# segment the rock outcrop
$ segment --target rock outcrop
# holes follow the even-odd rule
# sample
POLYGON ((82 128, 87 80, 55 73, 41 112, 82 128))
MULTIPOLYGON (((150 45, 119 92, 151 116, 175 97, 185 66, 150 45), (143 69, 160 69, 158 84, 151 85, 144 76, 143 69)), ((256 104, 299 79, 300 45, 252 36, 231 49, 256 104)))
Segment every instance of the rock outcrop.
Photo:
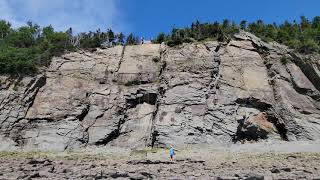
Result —
POLYGON ((109 145, 132 148, 143 148, 147 146, 160 147, 170 144, 181 147, 191 144, 210 144, 225 145, 245 140, 255 141, 264 140, 280 141, 313 140, 320 139, 320 57, 305 57, 295 53, 283 46, 276 43, 266 43, 249 33, 241 32, 228 43, 210 42, 186 44, 172 48, 157 44, 148 44, 124 47, 120 46, 90 52, 80 51, 53 58, 50 67, 35 77, 12 78, 0 75, 0 150, 24 149, 29 150, 53 150, 60 151, 98 145, 109 145), (286 56, 290 61, 285 64, 280 60, 286 56))

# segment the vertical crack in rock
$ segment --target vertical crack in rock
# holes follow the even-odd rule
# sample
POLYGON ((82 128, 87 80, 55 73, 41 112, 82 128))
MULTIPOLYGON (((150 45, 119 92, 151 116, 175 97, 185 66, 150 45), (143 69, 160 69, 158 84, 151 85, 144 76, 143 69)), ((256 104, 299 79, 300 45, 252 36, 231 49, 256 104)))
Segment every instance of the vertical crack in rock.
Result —
MULTIPOLYGON (((125 121, 125 120, 127 117, 126 112, 128 108, 128 107, 123 108, 123 107, 118 106, 119 109, 117 111, 117 117, 120 117, 119 120, 117 124, 117 128, 115 129, 104 138, 101 140, 96 142, 95 145, 106 145, 108 144, 119 137, 120 135, 121 130, 121 126, 125 121)), ((118 73, 121 67, 121 65, 124 59, 125 49, 126 49, 126 45, 124 45, 122 49, 121 56, 115 71, 112 73, 114 76, 112 81, 115 82, 117 81, 118 77, 118 73)), ((91 126, 90 126, 84 131, 86 131, 88 135, 88 131, 91 126)), ((105 78, 107 75, 107 71, 105 71, 105 78)), ((96 119, 100 118, 101 117, 97 117, 96 119)), ((104 83, 99 83, 102 84, 104 83)), ((93 126, 94 122, 92 125, 93 126)))
MULTIPOLYGON (((151 121, 151 125, 150 136, 147 140, 146 144, 147 146, 151 146, 153 148, 155 143, 157 139, 158 133, 155 129, 156 117, 158 113, 159 107, 160 101, 159 103, 159 98, 158 98, 155 104, 155 106, 152 116, 151 121)), ((160 90, 159 88, 158 93, 158 95, 161 95, 160 90)))
POLYGON ((209 101, 212 101, 213 99, 214 103, 217 99, 216 94, 217 93, 217 89, 219 89, 219 85, 218 85, 220 77, 220 70, 221 58, 219 53, 220 47, 221 49, 221 44, 220 44, 216 47, 214 51, 210 51, 212 50, 205 44, 204 45, 207 50, 213 53, 213 66, 211 74, 211 80, 208 86, 206 96, 206 102, 207 110, 210 103, 209 101))
POLYGON ((272 103, 267 103, 255 98, 240 98, 235 101, 242 106, 249 107, 253 107, 263 113, 259 116, 249 120, 247 119, 250 117, 243 117, 243 119, 238 120, 239 125, 238 126, 237 131, 233 139, 234 142, 245 140, 252 140, 256 141, 260 139, 267 139, 269 134, 268 130, 255 125, 250 121, 261 120, 262 126, 268 127, 268 123, 262 123, 267 122, 272 123, 277 132, 283 140, 288 140, 287 134, 287 130, 285 124, 285 119, 282 114, 282 110, 278 108, 283 106, 279 100, 280 99, 276 87, 274 78, 276 78, 275 74, 278 72, 272 72, 271 68, 272 64, 268 63, 267 62, 270 52, 269 46, 267 45, 259 39, 254 37, 249 36, 249 40, 252 44, 255 49, 254 51, 258 53, 264 62, 267 72, 267 73, 270 78, 269 84, 272 88, 273 95, 274 98, 272 103))
MULTIPOLYGON (((219 44, 214 51, 217 53, 218 53, 221 47, 221 44, 219 44)), ((207 49, 211 50, 207 47, 206 45, 207 49)))
POLYGON ((116 74, 119 70, 123 61, 126 47, 126 45, 124 45, 121 53, 121 57, 118 63, 117 69, 115 70, 116 74))
MULTIPOLYGON (((272 63, 271 65, 267 63, 269 54, 267 50, 264 48, 262 48, 253 41, 251 41, 254 46, 258 49, 257 53, 258 52, 261 58, 262 59, 263 59, 265 63, 264 63, 267 70, 267 73, 270 79, 269 81, 269 85, 271 86, 273 94, 274 99, 273 100, 273 104, 266 104, 264 105, 259 102, 254 102, 259 108, 264 107, 268 108, 263 110, 265 111, 263 112, 267 112, 267 118, 276 128, 278 132, 282 139, 283 140, 288 141, 288 134, 287 136, 288 130, 285 121, 286 118, 284 116, 283 111, 286 111, 283 107, 283 104, 279 101, 281 98, 276 88, 276 75, 277 73, 272 71, 271 69, 272 63)), ((285 112, 285 115, 289 113, 285 112)))
MULTIPOLYGON (((159 98, 159 89, 158 92, 149 92, 145 90, 141 89, 138 89, 137 93, 126 98, 126 109, 129 109, 136 108, 137 105, 141 104, 146 103, 153 106, 154 108, 152 113, 150 126, 150 130, 147 134, 148 137, 145 138, 145 146, 151 146, 149 145, 153 143, 150 142, 150 139, 152 139, 152 133, 154 129, 155 118, 157 114, 159 105, 158 96, 159 98)), ((151 114, 150 112, 149 115, 151 114)))
MULTIPOLYGON (((285 108, 285 103, 284 105, 281 101, 281 96, 278 91, 276 87, 276 77, 272 77, 271 74, 273 74, 272 72, 268 72, 268 74, 271 79, 270 84, 272 88, 274 99, 274 105, 272 106, 271 117, 270 115, 271 120, 277 129, 282 139, 288 141, 288 127, 295 127, 297 126, 294 121, 291 120, 293 118, 290 114, 285 108), (286 120, 286 119, 290 119, 290 120, 286 120)), ((270 71, 269 68, 268 71, 270 71)))
POLYGON ((268 112, 267 116, 268 120, 274 124, 278 132, 283 140, 288 141, 287 132, 288 131, 285 126, 285 124, 281 121, 279 120, 278 115, 273 111, 275 110, 272 110, 268 112))
MULTIPOLYGON (((158 87, 157 98, 155 102, 155 105, 151 120, 151 127, 150 131, 149 138, 147 138, 146 143, 147 146, 151 146, 153 148, 157 140, 157 136, 159 135, 158 131, 156 131, 156 118, 158 113, 161 100, 164 95, 166 90, 161 85, 158 87)), ((167 64, 163 57, 164 53, 165 53, 166 49, 162 50, 160 50, 160 56, 161 68, 160 68, 158 77, 160 81, 163 79, 162 76, 166 68, 167 64)))

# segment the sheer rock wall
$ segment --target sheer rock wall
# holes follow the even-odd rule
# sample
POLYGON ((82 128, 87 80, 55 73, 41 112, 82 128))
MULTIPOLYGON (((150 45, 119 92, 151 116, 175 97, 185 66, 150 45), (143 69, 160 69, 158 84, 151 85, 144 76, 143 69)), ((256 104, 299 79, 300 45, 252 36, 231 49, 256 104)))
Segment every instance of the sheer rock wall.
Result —
POLYGON ((266 43, 249 33, 241 32, 228 43, 210 42, 187 44, 172 48, 157 44, 149 44, 123 47, 118 46, 93 52, 78 51, 54 58, 49 68, 35 77, 13 78, 0 75, 0 150, 28 150, 61 151, 89 146, 98 146, 109 145, 129 148, 162 147, 171 144, 182 147, 192 144, 206 144, 227 145, 231 143, 251 141, 292 141, 320 139, 320 58, 315 56, 307 58, 288 50, 285 46, 274 43, 266 43), (284 55, 292 60, 285 64, 280 61, 284 55))

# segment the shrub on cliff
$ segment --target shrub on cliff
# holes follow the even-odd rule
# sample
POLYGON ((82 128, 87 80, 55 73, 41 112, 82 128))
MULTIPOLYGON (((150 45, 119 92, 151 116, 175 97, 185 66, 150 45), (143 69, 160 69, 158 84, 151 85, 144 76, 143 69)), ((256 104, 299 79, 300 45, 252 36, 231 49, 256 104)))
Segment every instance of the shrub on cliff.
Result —
MULTIPOLYGON (((45 66, 49 65, 50 61, 53 56, 59 56, 68 51, 72 51, 78 48, 86 49, 100 47, 103 42, 108 41, 114 44, 124 44, 124 33, 116 34, 109 28, 105 33, 98 30, 96 32, 82 33, 73 36, 72 28, 70 28, 65 32, 57 32, 51 25, 43 28, 29 21, 27 25, 16 29, 12 28, 10 23, 4 20, 0 20, 0 74, 21 75, 28 75, 36 73, 39 66, 45 66)), ((134 43, 136 43, 137 39, 134 39, 134 43)))
POLYGON ((306 54, 318 52, 320 51, 320 16, 314 17, 312 21, 308 20, 306 17, 302 16, 300 19, 300 23, 294 21, 291 23, 288 21, 278 25, 275 23, 270 24, 266 24, 261 20, 255 21, 257 22, 248 23, 245 20, 241 21, 239 25, 229 20, 225 20, 221 23, 217 22, 211 23, 201 23, 198 21, 192 23, 190 27, 182 28, 173 28, 170 34, 167 35, 162 33, 159 34, 155 42, 159 43, 164 40, 169 46, 175 46, 187 41, 185 40, 192 39, 198 41, 202 41, 208 39, 212 40, 225 41, 229 40, 231 37, 241 29, 252 33, 259 37, 263 40, 267 42, 274 41, 284 44, 302 53, 306 54))
POLYGON ((36 62, 37 57, 39 53, 39 49, 35 48, 19 48, 9 47, 5 47, 0 49, 0 73, 3 74, 15 74, 19 75, 30 74, 35 73, 37 69, 36 62))
POLYGON ((61 55, 64 51, 73 49, 73 47, 70 43, 70 40, 68 34, 63 32, 55 32, 53 28, 50 26, 41 29, 37 24, 33 24, 32 22, 28 22, 26 26, 23 26, 17 29, 13 29, 8 25, 11 23, 5 23, 5 21, 1 21, 0 24, 1 37, 0 42, 0 74, 24 75, 36 73, 38 65, 47 65, 49 60, 54 56, 61 55), (10 30, 7 30, 9 26, 10 30), (7 25, 7 27, 3 26, 7 25))

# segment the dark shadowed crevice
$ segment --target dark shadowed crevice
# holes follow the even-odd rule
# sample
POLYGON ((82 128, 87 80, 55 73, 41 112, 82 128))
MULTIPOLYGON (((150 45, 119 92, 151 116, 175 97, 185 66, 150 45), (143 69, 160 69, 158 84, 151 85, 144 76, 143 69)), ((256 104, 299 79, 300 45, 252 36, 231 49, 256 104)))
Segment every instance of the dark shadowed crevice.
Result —
MULTIPOLYGON (((246 126, 245 123, 244 123, 247 117, 243 117, 243 119, 239 120, 238 121, 239 125, 238 125, 236 134, 232 137, 232 140, 234 143, 245 140, 248 141, 257 141, 261 139, 268 139, 268 132, 263 130, 264 129, 258 129, 258 127, 256 126, 246 126)), ((267 114, 267 120, 273 124, 277 130, 280 136, 284 141, 288 141, 287 132, 287 130, 284 123, 281 123, 278 118, 271 113, 269 112, 265 114, 267 114)))
POLYGON ((117 68, 115 71, 117 73, 119 70, 123 61, 126 47, 125 44, 122 49, 120 60, 119 60, 117 68))
POLYGON ((157 137, 159 136, 159 132, 156 130, 154 130, 151 135, 151 147, 153 148, 154 147, 156 142, 157 142, 157 137))
POLYGON ((220 44, 219 44, 214 51, 217 52, 220 50, 221 46, 220 44))
POLYGON ((95 145, 105 145, 118 138, 120 134, 119 129, 116 129, 114 130, 104 139, 95 143, 95 145))
POLYGON ((293 57, 292 61, 300 68, 305 75, 312 83, 316 89, 320 91, 320 78, 317 74, 317 73, 314 68, 312 64, 304 59, 300 58, 299 56, 294 53, 290 52, 289 54, 293 57))
POLYGON ((134 99, 126 99, 127 105, 128 103, 128 108, 135 108, 137 105, 145 103, 152 105, 155 105, 157 100, 157 95, 158 97, 157 93, 146 93, 142 94, 142 96, 138 97, 137 97, 134 99))
MULTIPOLYGON (((312 91, 311 89, 307 89, 298 87, 298 86, 293 79, 293 77, 292 79, 292 83, 293 87, 296 91, 297 92, 300 94, 306 95, 311 97, 312 99, 316 100, 316 101, 320 99, 320 95, 319 92, 312 91)), ((289 72, 291 76, 292 77, 292 76, 290 72, 289 72)))
POLYGON ((87 130, 87 128, 83 133, 83 137, 76 140, 78 141, 82 144, 83 144, 87 145, 89 141, 89 134, 87 130))
MULTIPOLYGON (((271 104, 264 102, 263 102, 259 99, 252 97, 248 97, 250 98, 239 98, 235 101, 241 106, 255 108, 262 112, 266 112, 267 117, 267 121, 271 122, 277 130, 282 139, 286 141, 288 140, 287 135, 287 131, 284 124, 280 122, 280 120, 275 116, 273 112, 273 108, 271 104)), ((257 141, 260 139, 267 139, 268 137, 269 132, 265 131, 265 130, 260 128, 257 126, 246 126, 245 122, 247 117, 243 117, 243 119, 239 120, 238 121, 239 124, 237 128, 237 131, 233 138, 233 142, 236 142, 244 140, 251 141, 257 141)))
POLYGON ((260 101, 260 99, 257 99, 253 97, 248 97, 250 98, 240 98, 236 99, 236 103, 237 103, 243 106, 247 106, 256 108, 260 110, 261 111, 265 111, 271 108, 272 106, 271 104, 264 102, 260 101))
POLYGON ((268 120, 273 123, 282 139, 286 141, 288 141, 287 133, 288 129, 287 131, 285 124, 280 122, 280 121, 277 117, 270 113, 270 114, 267 115, 268 120))
POLYGON ((268 137, 268 132, 262 130, 258 130, 257 126, 251 126, 245 127, 244 123, 245 121, 245 116, 243 119, 239 120, 238 121, 239 124, 237 128, 237 131, 234 137, 232 137, 232 140, 234 143, 245 140, 248 141, 257 141, 261 139, 267 139, 268 137))
POLYGON ((88 103, 86 106, 78 116, 75 117, 80 121, 83 121, 85 117, 86 117, 89 112, 90 108, 90 106, 88 103))
POLYGON ((167 66, 167 63, 164 61, 160 61, 162 62, 161 67, 159 73, 159 78, 163 73, 163 72, 167 66))
MULTIPOLYGON (((147 140, 146 145, 150 146, 153 148, 155 145, 156 144, 159 133, 156 129, 156 118, 159 111, 159 110, 161 99, 165 94, 166 93, 166 89, 162 86, 159 86, 157 92, 154 96, 155 99, 153 99, 154 101, 155 108, 152 115, 150 134, 150 136, 147 140)), ((161 68, 159 72, 159 80, 163 82, 164 78, 163 80, 162 76, 167 67, 167 64, 163 57, 163 53, 161 51, 160 55, 160 59, 162 63, 161 68)))
POLYGON ((34 102, 35 99, 40 89, 41 88, 46 85, 46 78, 47 77, 43 76, 39 78, 35 83, 32 88, 28 90, 25 93, 25 97, 23 98, 26 98, 30 93, 34 92, 32 96, 28 99, 26 100, 25 104, 27 105, 27 109, 25 115, 28 113, 29 109, 33 106, 34 102))
POLYGON ((116 129, 114 129, 110 134, 109 132, 108 136, 100 141, 96 142, 95 145, 106 145, 108 144, 119 137, 121 133, 120 134, 121 129, 121 125, 125 122, 125 119, 127 119, 126 111, 127 109, 120 108, 117 112, 117 116, 120 117, 121 117, 118 122, 116 129))
MULTIPOLYGON (((153 148, 155 144, 155 143, 157 140, 158 135, 159 137, 159 133, 156 129, 155 131, 156 124, 155 126, 156 122, 156 117, 158 113, 159 109, 159 100, 157 99, 154 112, 153 112, 152 116, 152 120, 151 124, 152 123, 151 127, 150 136, 148 140, 149 140, 149 142, 145 143, 153 148), (150 141, 151 139, 151 143, 150 141)), ((158 91, 161 96, 161 89, 163 88, 159 88, 158 91)))

